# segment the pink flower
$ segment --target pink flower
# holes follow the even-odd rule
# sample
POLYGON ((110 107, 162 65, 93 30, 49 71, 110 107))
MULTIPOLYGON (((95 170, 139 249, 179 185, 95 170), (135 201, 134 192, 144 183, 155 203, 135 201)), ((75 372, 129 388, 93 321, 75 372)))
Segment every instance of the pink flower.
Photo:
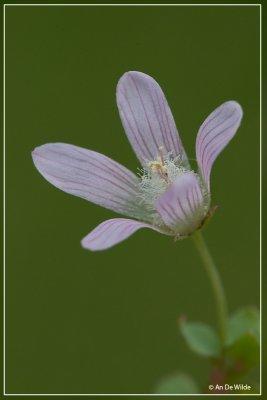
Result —
POLYGON ((32 153, 34 164, 41 174, 53 185, 66 192, 83 198, 131 218, 116 218, 105 221, 98 226, 82 240, 83 247, 92 250, 101 250, 109 248, 127 238, 141 228, 149 228, 164 234, 180 238, 187 237, 202 225, 210 209, 210 172, 215 159, 236 133, 242 118, 242 109, 236 101, 225 102, 208 116, 200 127, 196 141, 196 155, 198 166, 197 173, 191 169, 176 128, 172 114, 161 88, 153 78, 141 72, 127 72, 120 79, 117 88, 117 102, 120 115, 126 134, 142 166, 141 173, 137 176, 119 163, 99 153, 68 144, 60 143, 49 143, 36 148, 32 153))

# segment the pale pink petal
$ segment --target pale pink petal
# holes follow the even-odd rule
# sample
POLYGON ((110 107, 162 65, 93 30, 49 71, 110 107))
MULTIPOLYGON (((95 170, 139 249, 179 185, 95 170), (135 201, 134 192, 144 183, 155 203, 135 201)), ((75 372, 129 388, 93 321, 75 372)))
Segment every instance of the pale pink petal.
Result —
POLYGON ((204 205, 204 200, 196 174, 188 172, 180 176, 171 184, 167 190, 156 202, 156 208, 166 225, 181 236, 185 236, 193 232, 200 224, 204 217, 206 212, 206 208, 204 205))
POLYGON ((142 222, 129 219, 120 218, 116 218, 105 221, 99 225, 85 237, 82 241, 82 246, 87 249, 94 251, 103 250, 107 249, 126 239, 138 230, 142 228, 148 228, 159 231, 151 225, 142 222))
POLYGON ((140 72, 132 71, 124 74, 118 82, 117 91, 117 102, 120 115, 125 131, 134 150, 141 163, 144 165, 148 162, 156 159, 161 151, 164 153, 171 153, 174 157, 180 155, 182 160, 187 161, 175 124, 171 111, 163 92, 157 82, 152 77, 140 72))
POLYGON ((212 166, 216 158, 232 138, 235 134, 241 122, 242 116, 243 114, 241 106, 235 101, 229 101, 224 103, 216 109, 205 119, 198 132, 196 143, 196 153, 199 169, 209 191, 210 189, 210 175, 212 166))
POLYGON ((49 143, 36 148, 32 153, 34 164, 41 174, 51 183, 58 188, 66 192, 80 197, 122 214, 139 218, 141 212, 137 197, 139 178, 123 166, 107 157, 99 153, 68 144, 60 143, 49 143))

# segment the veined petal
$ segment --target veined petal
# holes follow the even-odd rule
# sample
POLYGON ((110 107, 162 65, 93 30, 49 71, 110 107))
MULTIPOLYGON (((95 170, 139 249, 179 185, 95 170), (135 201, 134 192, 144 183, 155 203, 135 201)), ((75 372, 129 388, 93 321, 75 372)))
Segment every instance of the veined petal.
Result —
POLYGON ((203 195, 196 174, 190 172, 186 172, 175 180, 169 187, 165 193, 156 201, 156 208, 166 225, 179 235, 185 236, 193 232, 197 228, 198 228, 206 214, 203 195))
POLYGON ((212 166, 216 158, 232 138, 235 134, 241 122, 242 116, 243 114, 241 106, 235 101, 229 101, 224 103, 213 111, 205 120, 199 129, 196 142, 196 153, 199 169, 209 191, 210 189, 210 175, 212 166))
POLYGON ((107 249, 126 239, 138 230, 142 228, 149 228, 158 231, 156 228, 151 225, 142 222, 129 219, 120 218, 116 218, 105 221, 99 225, 82 240, 82 246, 87 249, 94 251, 103 250, 107 249))
POLYGON ((187 159, 169 106, 163 92, 157 82, 152 77, 140 72, 132 71, 124 74, 119 81, 117 87, 117 102, 120 115, 126 134, 138 158, 143 165, 150 161, 156 160, 160 152, 167 153, 171 153, 174 157, 180 155, 181 159, 187 163, 187 159))
POLYGON ((139 180, 134 174, 123 166, 107 157, 99 153, 72 145, 61 143, 50 143, 38 147, 33 151, 32 155, 35 166, 44 177, 48 181, 58 188, 68 193, 78 196, 109 209, 113 210, 119 213, 138 218, 141 211, 136 200, 137 196, 139 180))

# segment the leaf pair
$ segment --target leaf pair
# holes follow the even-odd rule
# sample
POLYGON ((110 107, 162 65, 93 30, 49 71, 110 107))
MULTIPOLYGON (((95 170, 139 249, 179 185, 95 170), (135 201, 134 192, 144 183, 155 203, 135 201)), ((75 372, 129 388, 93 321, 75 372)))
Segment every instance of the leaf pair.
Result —
MULTIPOLYGON (((189 322, 185 318, 181 318, 179 324, 180 330, 189 348, 198 355, 215 360, 215 365, 222 363, 227 383, 233 383, 237 381, 239 377, 248 373, 252 368, 256 366, 259 360, 260 350, 260 319, 258 309, 251 307, 246 307, 235 312, 229 319, 227 329, 227 335, 224 347, 223 348, 217 332, 213 328, 206 324, 201 322, 189 322)), ((160 381, 156 388, 156 393, 163 394, 196 394, 201 392, 194 380, 188 375, 180 372, 176 372, 160 381)), ((256 383, 250 393, 258 391, 256 383)), ((240 392, 244 394, 244 390, 240 392)))
MULTIPOLYGON (((260 331, 259 313, 257 309, 252 307, 248 307, 239 310, 230 317, 228 322, 226 343, 225 344, 225 349, 228 350, 234 354, 239 355, 242 347, 244 352, 249 354, 253 349, 256 350, 259 345, 260 331), (243 347, 249 346, 247 350, 243 348, 243 347)), ((191 322, 186 320, 185 318, 180 318, 180 330, 189 348, 196 353, 205 357, 217 358, 221 355, 223 349, 218 334, 213 328, 206 324, 201 322, 191 322)))

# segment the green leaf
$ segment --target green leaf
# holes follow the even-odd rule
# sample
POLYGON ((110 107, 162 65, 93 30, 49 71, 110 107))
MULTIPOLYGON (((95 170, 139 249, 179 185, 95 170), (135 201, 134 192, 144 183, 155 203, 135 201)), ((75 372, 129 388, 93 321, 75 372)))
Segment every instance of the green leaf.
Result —
POLYGON ((233 375, 242 375, 247 372, 258 364, 260 357, 260 345, 257 339, 253 333, 248 332, 245 333, 236 340, 233 345, 228 348, 226 354, 227 358, 231 361, 232 366, 231 370, 233 375))
POLYGON ((252 333, 259 342, 260 332, 260 319, 259 312, 256 308, 252 307, 247 307, 237 311, 229 320, 226 344, 228 346, 230 346, 241 337, 246 333, 252 333))
POLYGON ((219 338, 214 330, 209 326, 203 323, 199 322, 188 322, 184 319, 180 321, 180 328, 181 332, 187 343, 190 349, 200 355, 208 357, 216 357, 220 355, 221 347, 219 338))
POLYGON ((156 386, 155 393, 160 394, 196 394, 200 393, 200 391, 197 385, 193 379, 188 375, 183 373, 176 372, 169 376, 162 379, 158 385, 156 386))

